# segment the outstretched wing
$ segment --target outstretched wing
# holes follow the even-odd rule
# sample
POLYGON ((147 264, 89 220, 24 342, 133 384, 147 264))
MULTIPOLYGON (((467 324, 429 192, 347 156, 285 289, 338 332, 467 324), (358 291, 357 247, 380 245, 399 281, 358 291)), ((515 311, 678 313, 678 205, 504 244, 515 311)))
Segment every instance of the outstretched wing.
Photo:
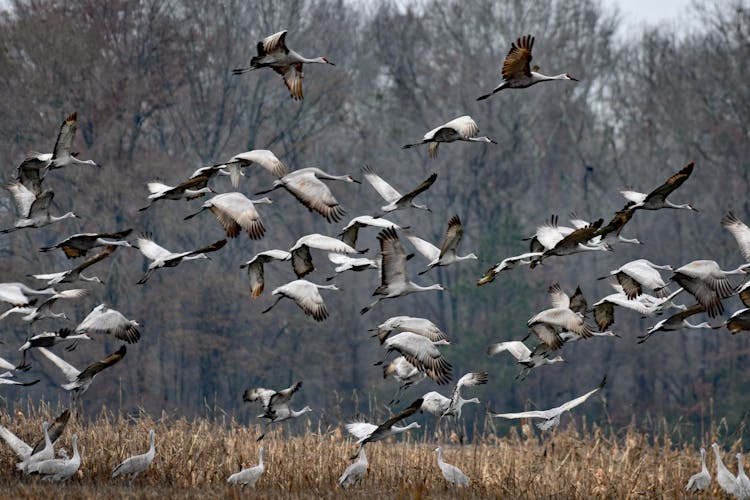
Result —
POLYGON ((126 354, 126 346, 123 344, 116 352, 97 362, 90 365, 79 374, 78 379, 80 380, 91 378, 103 370, 119 362, 126 354))
POLYGON ((647 195, 643 203, 647 203, 649 199, 659 198, 663 200, 667 198, 669 194, 681 186, 690 176, 694 168, 694 162, 690 162, 678 172, 670 177, 666 182, 647 195))
POLYGON ((526 35, 517 39, 517 44, 512 43, 511 48, 505 58, 502 68, 502 76, 505 80, 522 75, 527 77, 531 77, 530 62, 532 59, 532 49, 534 42, 534 38, 530 35, 526 35))

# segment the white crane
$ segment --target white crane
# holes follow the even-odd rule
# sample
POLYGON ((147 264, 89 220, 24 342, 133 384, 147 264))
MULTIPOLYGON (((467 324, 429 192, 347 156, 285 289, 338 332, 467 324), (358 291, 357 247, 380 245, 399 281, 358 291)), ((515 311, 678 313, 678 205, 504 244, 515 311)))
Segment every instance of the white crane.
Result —
POLYGON ((1 233, 9 233, 20 229, 31 228, 40 228, 68 218, 79 218, 74 212, 68 212, 60 216, 54 216, 49 213, 50 205, 54 197, 54 192, 50 190, 46 190, 40 193, 35 193, 19 182, 3 185, 13 196, 19 212, 19 217, 15 222, 12 228, 2 229, 1 233))
MULTIPOLYGON (((606 225, 602 225, 591 240, 591 245, 598 245, 603 243, 612 244, 618 242, 633 244, 643 244, 636 238, 626 238, 621 235, 623 229, 633 216, 636 210, 632 208, 633 203, 631 202, 622 209, 616 212, 614 216, 606 225)), ((573 212, 570 221, 574 228, 579 229, 589 225, 591 222, 578 218, 573 212)))
POLYGON ((515 256, 507 257, 488 270, 483 277, 478 280, 477 286, 482 286, 495 280, 496 276, 503 271, 513 269, 520 265, 527 265, 531 264, 532 260, 541 256, 543 252, 528 252, 515 256))
POLYGON ((439 345, 447 345, 451 343, 446 339, 433 341, 426 337, 412 332, 402 332, 386 339, 384 345, 387 354, 392 351, 397 351, 419 370, 436 382, 441 385, 447 384, 451 379, 451 366, 439 350, 439 345))
POLYGON ((307 58, 286 47, 285 39, 288 31, 284 30, 267 37, 257 44, 257 56, 252 57, 249 67, 233 69, 233 74, 240 75, 249 71, 265 67, 269 67, 282 76, 284 82, 290 93, 293 100, 303 100, 302 82, 303 75, 303 64, 318 63, 336 65, 325 57, 307 58))
MULTIPOLYGON (((527 323, 528 328, 532 328, 536 325, 541 324, 549 326, 553 328, 557 327, 571 331, 585 338, 591 337, 593 332, 593 327, 585 322, 583 315, 575 312, 566 306, 564 307, 554 307, 543 311, 530 318, 527 323)), ((563 343, 555 341, 549 343, 541 336, 539 337, 554 349, 559 348, 563 343)), ((533 332, 539 334, 538 330, 533 332)))
POLYGON ((696 304, 665 319, 660 321, 655 325, 648 329, 646 334, 638 337, 638 343, 643 343, 655 333, 661 331, 673 331, 685 328, 690 329, 717 329, 723 327, 722 323, 714 326, 707 322, 703 322, 696 324, 690 323, 686 318, 706 311, 701 304, 696 304))
POLYGON ((423 336, 433 341, 448 339, 448 336, 436 325, 431 321, 423 318, 408 316, 394 316, 382 323, 375 329, 368 330, 378 332, 372 336, 377 336, 381 344, 394 332, 402 332, 406 331, 415 333, 423 336))
POLYGON ((424 287, 417 284, 408 279, 406 270, 407 255, 394 228, 386 228, 379 233, 378 238, 381 248, 381 283, 372 294, 379 296, 376 300, 361 309, 360 314, 364 314, 382 300, 400 297, 408 294, 435 290, 440 291, 446 290, 441 284, 435 284, 424 287))
POLYGON ((487 354, 491 356, 503 352, 508 352, 516 359, 518 363, 524 366, 524 368, 517 377, 522 380, 535 368, 542 366, 565 361, 562 356, 555 356, 553 359, 548 357, 549 352, 546 350, 530 350, 522 341, 507 341, 490 345, 487 349, 487 354))
POLYGON ((127 319, 124 315, 118 311, 110 308, 102 303, 94 308, 75 329, 75 333, 91 333, 112 335, 118 339, 130 343, 137 343, 140 338, 139 325, 138 321, 127 319))
POLYGON ((310 211, 314 211, 321 215, 329 222, 338 222, 345 213, 345 211, 333 195, 328 187, 322 180, 336 180, 351 183, 361 183, 349 175, 335 175, 329 174, 318 168, 310 167, 293 171, 279 179, 275 180, 270 189, 256 193, 258 195, 268 193, 276 189, 284 188, 310 211))
POLYGON ((669 195, 686 181, 693 171, 694 163, 691 162, 675 174, 668 179, 659 187, 647 194, 638 192, 628 188, 621 190, 620 193, 628 200, 635 203, 629 207, 633 210, 638 209, 653 210, 657 210, 665 208, 678 209, 685 209, 698 212, 691 204, 675 204, 666 199, 669 195))
POLYGON ((592 224, 575 230, 571 232, 558 241, 550 248, 545 249, 539 257, 533 258, 530 267, 534 268, 546 258, 550 256, 564 256, 585 251, 612 251, 611 246, 603 242, 593 245, 591 240, 595 238, 604 220, 600 218, 592 224))
POLYGON ((367 215, 362 216, 358 216, 350 220, 348 224, 344 227, 339 235, 342 241, 352 247, 356 247, 356 243, 359 231, 362 227, 376 227, 383 228, 392 227, 397 230, 403 229, 400 226, 382 217, 377 218, 367 215))
POLYGON ((110 477, 115 478, 121 475, 130 475, 130 483, 140 474, 149 469, 155 457, 156 452, 155 443, 155 434, 152 428, 148 433, 150 445, 149 449, 146 453, 130 457, 126 459, 114 468, 110 477))
POLYGON ((727 212, 721 220, 721 225, 729 231, 733 235, 737 242, 741 254, 746 262, 750 262, 750 228, 743 222, 739 219, 731 212, 727 212))
POLYGON ((58 318, 67 319, 66 313, 55 313, 51 309, 58 300, 72 300, 82 298, 88 295, 89 291, 85 289, 71 289, 58 292, 44 300, 41 304, 36 307, 25 306, 23 307, 12 307, 0 315, 0 320, 12 314, 23 314, 21 320, 32 323, 36 321, 48 318, 58 318))
POLYGON ((564 413, 583 403, 591 396, 605 386, 606 380, 606 375, 602 380, 598 387, 586 393, 555 408, 547 410, 536 410, 517 413, 490 413, 491 416, 509 419, 532 418, 537 418, 544 420, 536 424, 539 429, 546 431, 554 428, 558 426, 560 421, 560 416, 564 413))
POLYGON ((87 165, 101 167, 92 160, 80 160, 72 152, 72 145, 75 134, 77 130, 77 112, 74 112, 66 118, 62 124, 49 162, 49 170, 75 165, 87 165))
POLYGON ((28 473, 37 473, 44 476, 44 480, 59 482, 67 479, 74 475, 79 469, 81 460, 77 446, 78 442, 78 438, 77 434, 73 434, 72 439, 73 456, 69 459, 52 459, 32 464, 28 468, 28 473))
MULTIPOLYGON (((26 361, 26 354, 29 349, 41 347, 51 347, 63 342, 73 341, 72 345, 65 348, 69 351, 74 349, 78 340, 91 340, 90 334, 86 333, 76 333, 72 330, 67 328, 63 328, 55 332, 45 332, 29 337, 23 345, 18 350, 23 352, 23 358, 21 363, 18 368, 24 368, 27 366, 26 361)), ((0 363, 0 369, 4 368, 0 363)))
POLYGON ((260 446, 258 451, 259 461, 258 465, 244 469, 231 475, 230 476, 227 481, 228 484, 238 484, 242 486, 248 485, 254 487, 256 482, 258 481, 265 471, 265 467, 263 461, 264 447, 260 446))
POLYGON ((413 422, 403 427, 395 425, 400 421, 406 419, 420 409, 423 402, 422 397, 413 402, 406 408, 399 413, 379 425, 363 422, 349 422, 345 426, 348 432, 358 439, 359 449, 363 448, 365 444, 382 440, 394 435, 402 433, 415 428, 421 428, 417 422, 413 422))
POLYGON ((132 231, 132 229, 128 229, 120 232, 110 233, 83 233, 75 234, 52 246, 39 248, 41 252, 47 252, 58 248, 62 249, 68 259, 78 258, 86 255, 88 251, 95 247, 112 245, 130 247, 130 243, 124 240, 132 231))
POLYGON ((458 262, 469 260, 475 260, 478 258, 473 252, 462 256, 457 254, 457 249, 463 235, 463 230, 460 219, 457 215, 453 215, 449 220, 448 227, 439 248, 427 241, 417 237, 407 231, 405 234, 407 239, 414 245, 415 249, 429 260, 429 264, 425 270, 417 274, 421 275, 424 274, 434 267, 439 266, 446 266, 458 262))
POLYGON ((292 259, 292 254, 284 250, 272 249, 273 250, 264 251, 257 254, 251 259, 242 264, 239 268, 246 268, 250 282, 251 296, 255 298, 259 297, 262 293, 264 289, 264 265, 275 260, 284 261, 292 259))
POLYGON ((265 233, 265 227, 255 206, 257 204, 272 204, 271 200, 267 197, 251 200, 241 193, 237 192, 230 192, 217 195, 203 203, 201 209, 196 212, 185 217, 185 221, 209 209, 215 216, 226 232, 227 237, 234 238, 238 236, 242 230, 246 231, 250 239, 261 239, 265 233))
POLYGON ((516 43, 511 43, 511 47, 503 62, 501 75, 503 79, 501 83, 490 92, 477 98, 477 100, 483 100, 488 98, 501 90, 509 88, 526 88, 541 82, 558 80, 579 81, 567 73, 551 76, 545 75, 538 72, 539 66, 530 67, 530 63, 532 59, 532 50, 535 38, 530 35, 525 35, 517 39, 516 43))
POLYGON ((139 211, 144 211, 151 207, 156 201, 163 200, 178 200, 185 199, 190 200, 202 196, 206 194, 215 193, 214 190, 207 186, 207 178, 200 176, 199 177, 191 178, 175 186, 170 186, 158 181, 152 181, 147 183, 147 188, 150 193, 148 197, 149 203, 147 206, 139 208, 139 211))
POLYGON ((541 252, 554 248, 556 244, 575 230, 574 227, 558 226, 558 216, 554 214, 546 221, 536 228, 535 234, 523 240, 529 242, 529 248, 530 252, 541 252))
MULTIPOLYGON (((410 207, 423 210, 430 211, 430 208, 423 204, 419 204, 414 201, 417 196, 430 188, 437 178, 437 173, 432 174, 420 184, 408 192, 403 195, 394 188, 374 171, 371 167, 365 166, 362 170, 363 177, 370 183, 375 190, 388 204, 381 206, 381 212, 386 213, 410 207)), ((391 227, 392 225, 380 227, 391 227)))
POLYGON ((416 385, 426 378, 425 374, 421 372, 403 356, 399 356, 383 367, 383 379, 391 376, 399 382, 399 386, 391 401, 387 404, 390 406, 400 402, 399 398, 402 392, 412 385, 416 385))
POLYGON ((292 266, 298 278, 302 278, 314 270, 310 250, 312 248, 325 251, 346 254, 361 254, 367 252, 355 249, 342 241, 335 238, 315 233, 311 233, 298 239, 290 249, 292 260, 292 266))
POLYGON ((296 411, 290 408, 289 404, 292 397, 302 386, 302 382, 300 380, 288 388, 278 391, 262 388, 247 389, 243 395, 243 401, 248 402, 260 401, 262 403, 264 412, 256 417, 267 419, 267 421, 260 436, 257 440, 262 440, 266 433, 269 425, 291 419, 298 418, 313 410, 308 405, 300 410, 296 411))
POLYGON ((9 282, 7 283, 0 283, 0 301, 8 303, 14 306, 27 306, 35 304, 37 299, 31 299, 26 295, 53 295, 58 292, 52 288, 48 288, 41 290, 33 289, 22 283, 14 282, 9 282))
POLYGON ((103 359, 88 366, 83 371, 79 370, 45 348, 41 347, 38 350, 61 370, 68 381, 68 383, 60 385, 62 388, 73 393, 74 400, 84 394, 97 374, 103 370, 119 362, 126 355, 126 348, 124 344, 115 353, 111 354, 103 359))
POLYGON ((380 269, 380 262, 375 260, 363 257, 356 258, 343 254, 329 252, 327 255, 329 261, 336 266, 334 269, 335 274, 325 279, 328 281, 334 279, 337 275, 350 270, 356 272, 363 271, 369 269, 380 269))
POLYGON ((497 144, 497 142, 485 136, 478 136, 479 130, 478 125, 468 114, 454 119, 427 132, 421 141, 413 144, 406 144, 401 148, 405 149, 410 148, 424 144, 429 144, 428 149, 428 154, 430 158, 436 158, 438 149, 440 143, 447 143, 457 141, 481 142, 497 144))
POLYGON ((745 474, 743 466, 742 454, 737 452, 736 456, 738 465, 738 473, 736 477, 736 484, 735 495, 739 498, 743 500, 750 498, 750 478, 745 474))
POLYGON ((441 447, 437 447, 434 451, 437 451, 437 462, 444 478, 453 486, 469 486, 469 479, 459 468, 451 464, 444 462, 443 457, 443 451, 441 447))
POLYGON ((42 425, 43 435, 42 437, 44 445, 37 450, 27 444, 4 426, 0 426, 0 435, 21 460, 16 466, 17 469, 23 471, 28 474, 28 470, 29 466, 40 461, 48 460, 54 457, 53 441, 49 434, 49 424, 45 420, 42 425))
POLYGON ((156 269, 167 267, 175 267, 180 264, 183 260, 208 259, 207 253, 217 251, 226 245, 227 240, 223 239, 205 247, 194 250, 176 253, 170 251, 154 242, 153 237, 149 234, 144 233, 137 238, 134 247, 138 248, 143 255, 151 261, 144 276, 136 284, 145 284, 156 269))
POLYGON ((488 374, 485 372, 474 372, 463 375, 456 384, 452 394, 448 408, 444 412, 442 416, 455 418, 456 420, 460 419, 463 405, 468 402, 479 404, 479 398, 474 398, 467 400, 462 398, 461 393, 462 387, 469 387, 486 384, 488 379, 488 374))
POLYGON ((598 279, 602 279, 614 276, 622 287, 626 295, 629 299, 633 299, 641 294, 644 288, 650 289, 663 296, 669 293, 666 282, 662 278, 659 270, 675 271, 670 265, 658 265, 646 259, 638 259, 629 262, 611 271, 608 276, 603 277, 598 279))
POLYGON ((229 173, 232 185, 235 189, 239 188, 240 177, 244 174, 241 168, 249 166, 255 163, 259 165, 276 177, 281 178, 287 174, 287 170, 284 164, 278 159, 274 153, 269 150, 261 149, 243 152, 234 156, 228 161, 218 167, 226 169, 229 173))
POLYGON ((360 482, 365 476, 368 470, 368 461, 365 453, 365 449, 363 446, 359 451, 358 460, 348 466, 337 482, 343 488, 354 486, 360 482))
POLYGON ((711 481, 711 477, 707 467, 705 458, 706 454, 705 447, 700 449, 701 461, 701 471, 691 476, 685 488, 686 491, 693 492, 701 491, 707 489, 711 481))
POLYGON ((711 318, 721 315, 724 311, 722 300, 734 294, 735 290, 728 279, 728 275, 747 274, 750 264, 744 264, 733 270, 723 271, 714 260, 696 260, 676 269, 671 279, 695 297, 698 302, 704 307, 711 318))
POLYGON ((322 297, 319 292, 320 289, 335 290, 339 290, 337 286, 333 284, 329 285, 319 285, 303 279, 298 279, 278 287, 272 291, 272 295, 278 295, 277 300, 261 313, 267 313, 284 297, 291 299, 301 308, 306 315, 311 316, 317 321, 322 321, 326 319, 329 314, 322 297))
POLYGON ((102 284, 104 283, 99 277, 95 276, 88 277, 82 274, 85 269, 105 259, 115 251, 119 247, 115 245, 110 245, 97 254, 90 257, 76 267, 62 272, 30 275, 36 279, 46 281, 47 286, 50 286, 61 283, 76 283, 80 281, 91 282, 102 284))
POLYGON ((685 310, 685 306, 676 304, 671 300, 684 291, 684 288, 679 288, 666 297, 659 298, 643 293, 634 299, 629 299, 620 285, 616 285, 617 292, 606 296, 592 305, 593 309, 594 319, 602 332, 614 322, 614 306, 619 306, 636 312, 643 316, 650 317, 660 313, 668 307, 685 310))
POLYGON ((737 485, 736 478, 725 466, 722 460, 718 445, 717 443, 713 443, 712 447, 715 454, 716 462, 716 478, 718 483, 722 490, 729 495, 735 495, 737 485))

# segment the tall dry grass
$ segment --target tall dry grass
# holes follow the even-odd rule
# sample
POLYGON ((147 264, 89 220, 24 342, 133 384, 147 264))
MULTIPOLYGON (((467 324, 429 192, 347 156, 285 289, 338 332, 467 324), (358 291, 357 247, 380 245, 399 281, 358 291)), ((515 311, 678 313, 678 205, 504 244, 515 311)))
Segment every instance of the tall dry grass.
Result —
MULTIPOLYGON (((57 445, 69 448, 73 432, 78 434, 82 465, 78 474, 62 485, 48 484, 35 477, 21 477, 15 470, 16 457, 7 445, 0 443, 0 495, 4 498, 88 498, 92 497, 135 498, 240 498, 250 491, 226 485, 228 475, 256 463, 260 444, 266 449, 266 473, 257 484, 253 496, 292 498, 300 497, 439 498, 469 498, 492 497, 517 498, 642 498, 646 497, 679 498, 690 475, 700 470, 699 458, 694 447, 671 441, 676 432, 665 425, 663 432, 647 435, 629 429, 615 437, 607 436, 599 426, 574 425, 543 436, 527 425, 513 427, 507 437, 497 437, 489 431, 463 447, 451 443, 456 436, 430 433, 419 439, 406 435, 400 439, 368 445, 369 472, 365 480, 349 492, 338 489, 337 480, 357 448, 340 427, 329 430, 314 429, 309 425, 301 435, 291 435, 281 426, 270 432, 261 443, 255 442, 260 428, 241 425, 229 417, 200 418, 193 420, 163 416, 121 417, 104 411, 90 422, 72 421, 57 445), (153 428, 157 436, 157 454, 151 470, 130 485, 124 479, 110 480, 111 469, 127 456, 147 451, 147 431, 153 428), (471 487, 457 491, 447 488, 438 469, 434 449, 438 443, 444 447, 446 461, 459 467, 470 477, 471 487)), ((53 418, 60 411, 43 405, 13 414, 0 413, 0 422, 27 442, 38 439, 42 420, 53 418)), ((725 445, 725 461, 734 466, 730 453, 741 449, 741 438, 725 445)), ((714 481, 710 494, 721 497, 714 481)), ((713 456, 709 454, 709 467, 714 470, 713 456)))

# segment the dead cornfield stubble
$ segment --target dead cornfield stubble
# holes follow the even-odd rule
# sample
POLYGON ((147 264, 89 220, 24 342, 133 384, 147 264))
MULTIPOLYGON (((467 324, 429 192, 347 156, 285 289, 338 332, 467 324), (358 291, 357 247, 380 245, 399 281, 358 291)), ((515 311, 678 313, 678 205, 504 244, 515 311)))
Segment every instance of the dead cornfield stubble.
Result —
MULTIPOLYGON (((229 418, 174 419, 164 414, 159 419, 145 414, 126 418, 103 411, 97 418, 83 423, 72 420, 55 447, 70 450, 71 436, 77 432, 82 463, 78 474, 63 484, 52 484, 35 477, 22 477, 14 468, 18 458, 6 444, 0 441, 0 498, 93 498, 239 498, 250 494, 261 497, 396 498, 472 498, 493 497, 516 498, 645 498, 652 497, 677 498, 685 495, 684 487, 689 477, 700 469, 700 459, 693 444, 677 444, 670 439, 674 432, 655 433, 652 438, 628 428, 612 439, 599 426, 587 426, 584 421, 544 436, 524 425, 522 434, 516 431, 521 425, 513 426, 507 436, 498 437, 488 431, 462 447, 451 443, 450 436, 436 435, 432 428, 420 440, 408 435, 367 446, 370 469, 364 481, 349 490, 341 490, 336 482, 358 448, 340 426, 326 431, 309 426, 300 435, 290 435, 281 425, 269 432, 264 440, 256 443, 260 427, 242 425, 229 418), (157 453, 150 470, 130 484, 124 478, 110 479, 112 468, 126 457, 145 452, 148 447, 147 430, 155 429, 157 453), (264 445, 266 470, 254 489, 229 486, 226 482, 229 475, 258 462, 258 447, 264 445), (458 490, 448 489, 437 465, 435 447, 442 445, 446 461, 460 467, 472 481, 470 487, 458 490)), ((39 438, 42 420, 52 420, 59 411, 44 407, 0 414, 0 422, 28 443, 39 438)), ((741 450, 741 438, 732 441, 732 450, 725 449, 725 462, 733 464, 728 452, 741 450)), ((709 494, 722 497, 714 480, 709 494)), ((712 460, 708 461, 711 470, 716 470, 712 460)))

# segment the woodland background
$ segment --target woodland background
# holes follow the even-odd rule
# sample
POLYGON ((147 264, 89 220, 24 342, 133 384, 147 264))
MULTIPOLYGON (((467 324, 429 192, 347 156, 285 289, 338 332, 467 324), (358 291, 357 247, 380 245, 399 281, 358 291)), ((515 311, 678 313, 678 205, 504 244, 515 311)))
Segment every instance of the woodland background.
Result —
MULTIPOLYGON (((333 173, 359 175, 366 163, 402 190, 437 172, 438 180, 422 199, 434 212, 407 211, 391 217, 430 241, 440 241, 450 215, 459 214, 465 229, 462 251, 476 251, 480 260, 431 271, 419 283, 442 282, 449 290, 384 302, 362 317, 359 312, 378 283, 377 272, 342 275, 335 281, 342 290, 324 295, 332 317, 317 324, 288 301, 264 316, 271 290, 295 277, 288 263, 267 266, 265 295, 252 301, 242 263, 261 250, 290 247, 299 236, 313 231, 335 236, 350 217, 374 212, 382 202, 369 185, 331 184, 332 191, 348 212, 341 224, 329 224, 281 190, 272 194, 274 205, 259 207, 269 232, 257 243, 239 236, 211 259, 157 272, 144 287, 136 285, 147 260, 136 250, 124 249, 94 268, 106 284, 92 286, 92 297, 61 308, 77 321, 102 300, 142 324, 143 337, 122 362, 97 379, 84 398, 85 411, 95 414, 103 405, 125 412, 203 414, 209 406, 248 420, 256 413, 241 402, 243 389, 253 386, 280 388, 304 379, 296 404, 309 404, 324 424, 348 418, 369 399, 380 413, 397 385, 373 365, 383 351, 367 330, 393 315, 426 316, 447 331, 454 345, 443 349, 454 368, 454 380, 467 371, 488 370, 491 382, 475 392, 497 412, 550 407, 593 388, 607 374, 606 404, 590 404, 579 411, 619 426, 661 415, 698 431, 712 415, 735 427, 744 421, 748 408, 750 338, 723 330, 667 332, 637 346, 634 338, 656 321, 617 310, 614 328, 623 338, 579 342, 562 350, 567 363, 541 368, 520 383, 511 357, 486 357, 487 344, 526 336, 525 320, 548 306, 547 287, 557 280, 569 292, 580 284, 590 304, 611 291, 597 276, 639 256, 678 266, 698 258, 716 259, 724 269, 737 267, 741 259, 734 240, 718 223, 728 209, 750 223, 750 10, 739 0, 692 9, 699 22, 692 28, 660 27, 625 33, 617 13, 592 0, 492 1, 423 1, 405 8, 402 2, 289 1, 14 0, 0 18, 0 161, 8 181, 28 150, 51 151, 61 121, 74 110, 79 114, 79 157, 98 161, 103 168, 69 168, 51 173, 46 182, 55 192, 55 212, 73 209, 85 218, 1 237, 0 281, 35 281, 27 274, 63 270, 70 264, 62 254, 36 251, 75 232, 122 230, 152 231, 157 242, 172 250, 193 248, 222 238, 221 228, 211 215, 183 221, 202 202, 162 202, 143 213, 147 181, 158 178, 175 185, 197 169, 251 149, 272 149, 290 169, 317 166, 333 173), (701 213, 682 211, 639 212, 623 232, 646 245, 618 245, 612 253, 550 259, 537 269, 522 268, 500 275, 494 283, 477 289, 476 281, 496 260, 526 251, 525 238, 553 214, 605 219, 625 203, 616 190, 627 185, 648 192, 691 160, 696 171, 673 198, 694 203, 701 213), (336 67, 306 66, 305 101, 293 103, 278 75, 266 70, 237 77, 230 70, 248 63, 258 39, 288 28, 287 44, 308 57, 327 56, 336 67), (500 65, 512 41, 526 32, 535 35, 534 60, 548 74, 569 72, 581 81, 543 84, 521 91, 505 91, 484 102, 474 100, 499 82, 500 65), (401 150, 436 125, 468 113, 498 145, 456 144, 441 147, 438 160, 428 160, 426 150, 401 150)), ((4 406, 20 399, 65 401, 58 370, 35 355, 34 372, 43 382, 27 389, 3 389, 4 406)), ((114 339, 97 339, 64 356, 75 366, 84 366, 117 348, 114 339)), ((4 320, 0 355, 14 360, 28 327, 15 317, 4 320)), ((250 167, 239 189, 250 196, 273 182, 268 173, 250 167)), ((308 278, 320 284, 333 270, 321 252, 313 256, 318 270, 308 278)), ((16 216, 11 197, 0 196, 0 220, 9 227, 16 216)), ((362 231, 359 246, 377 254, 376 230, 362 231)), ((402 398, 408 401, 435 387, 427 380, 402 398)), ((464 410, 469 423, 485 411, 482 405, 464 410)), ((227 178, 214 183, 218 192, 231 190, 227 178)), ((408 265, 414 274, 424 265, 418 256, 408 265)), ((33 331, 62 326, 45 319, 33 331)), ((727 314, 741 307, 738 299, 728 299, 727 314)))

